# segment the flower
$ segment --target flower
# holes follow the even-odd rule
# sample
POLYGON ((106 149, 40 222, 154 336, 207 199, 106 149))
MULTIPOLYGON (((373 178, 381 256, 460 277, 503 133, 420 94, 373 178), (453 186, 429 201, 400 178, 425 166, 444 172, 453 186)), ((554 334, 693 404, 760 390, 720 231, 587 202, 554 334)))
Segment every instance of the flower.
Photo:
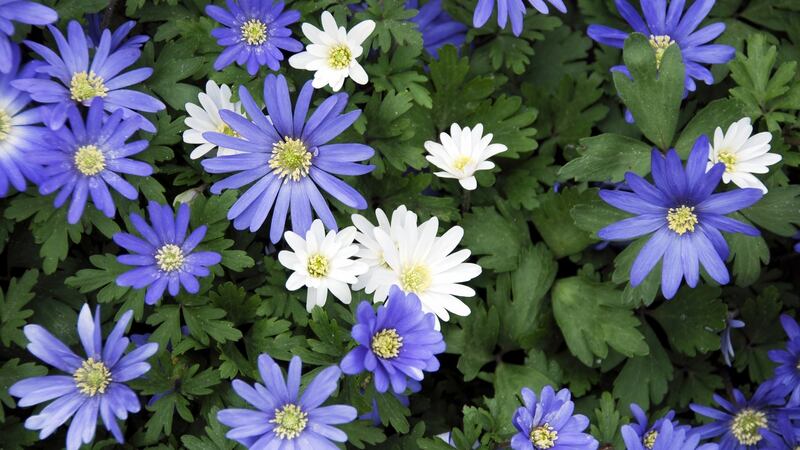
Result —
POLYGON ((741 188, 759 188, 765 195, 768 191, 766 187, 753 173, 768 173, 768 166, 775 164, 782 159, 781 155, 769 153, 772 136, 771 132, 762 132, 751 136, 753 129, 749 116, 731 124, 724 136, 721 128, 717 127, 714 134, 714 143, 709 148, 709 155, 708 170, 716 163, 723 163, 726 167, 721 179, 725 184, 732 182, 741 188))
POLYGON ((409 19, 412 22, 416 23, 419 30, 422 35, 423 43, 425 50, 435 58, 438 58, 438 50, 445 45, 461 46, 465 42, 466 36, 467 26, 453 19, 442 7, 442 0, 431 0, 419 7, 419 0, 406 0, 405 5, 405 9, 417 9, 418 13, 413 17, 409 19))
POLYGON ((706 444, 700 445, 701 437, 697 434, 691 432, 691 428, 687 426, 676 426, 671 420, 666 420, 662 422, 644 437, 640 436, 632 425, 625 425, 621 427, 622 436, 628 450, 716 450, 719 448, 717 444, 706 444))
POLYGON ((708 137, 700 136, 695 143, 685 168, 675 150, 670 150, 664 158, 657 150, 653 150, 651 160, 654 186, 632 172, 625 173, 626 182, 633 192, 614 190, 600 190, 600 196, 606 203, 636 216, 610 225, 600 230, 597 235, 604 240, 629 240, 648 235, 652 235, 636 258, 631 268, 630 281, 632 286, 639 285, 663 257, 661 287, 663 295, 669 299, 675 295, 684 276, 689 287, 695 287, 699 279, 699 265, 703 266, 710 276, 720 284, 729 283, 729 274, 724 262, 728 258, 729 248, 720 231, 758 236, 759 230, 724 215, 755 204, 763 195, 759 189, 739 189, 727 192, 712 194, 718 184, 725 168, 723 164, 714 165, 709 172, 705 171, 708 146, 708 137))
POLYGON ((333 175, 361 175, 372 171, 374 166, 355 163, 371 158, 375 151, 367 145, 351 143, 327 144, 350 126, 360 114, 360 109, 342 114, 349 98, 346 94, 336 94, 323 101, 306 122, 313 93, 311 82, 307 82, 300 91, 292 113, 287 82, 283 76, 267 75, 264 86, 264 96, 269 116, 265 116, 245 87, 240 87, 240 97, 251 122, 230 111, 220 111, 221 117, 241 138, 207 131, 203 136, 211 143, 243 152, 243 154, 220 156, 202 161, 203 166, 208 173, 238 173, 213 184, 210 191, 217 194, 226 189, 236 189, 256 181, 234 204, 228 213, 236 229, 259 230, 274 206, 269 232, 271 241, 276 243, 283 234, 287 213, 291 207, 292 231, 304 236, 312 221, 311 207, 328 229, 337 229, 336 221, 319 190, 318 186, 349 207, 363 210, 367 205, 366 200, 355 190, 333 175))
MULTIPOLYGON (((191 159, 197 159, 205 155, 218 146, 209 142, 203 137, 203 132, 214 131, 231 136, 237 135, 222 119, 220 115, 220 110, 229 110, 243 117, 241 102, 231 102, 232 93, 230 87, 224 84, 220 86, 210 79, 206 84, 206 92, 201 92, 198 97, 201 106, 191 103, 186 103, 185 107, 190 116, 185 119, 184 123, 190 128, 183 132, 183 141, 188 144, 200 144, 190 154, 191 159)), ((241 153, 235 150, 219 147, 216 154, 221 156, 241 153)))
POLYGON ((260 67, 265 65, 275 72, 280 69, 280 63, 284 58, 282 50, 294 53, 302 50, 303 46, 299 41, 291 37, 291 30, 287 27, 300 19, 300 12, 293 10, 284 11, 285 3, 281 1, 275 2, 271 0, 226 0, 228 10, 214 5, 208 5, 205 10, 208 15, 224 26, 214 29, 211 33, 219 45, 225 47, 214 63, 214 69, 220 71, 235 61, 239 66, 245 67, 250 75, 255 75, 260 67))
POLYGON ((89 195, 94 206, 108 217, 115 216, 116 206, 108 188, 109 185, 124 197, 133 201, 139 196, 136 188, 118 174, 127 174, 139 176, 150 176, 153 171, 149 164, 128 158, 145 150, 148 145, 147 141, 125 142, 142 126, 140 117, 123 118, 124 113, 120 108, 108 117, 104 112, 104 101, 98 98, 93 100, 84 120, 77 107, 73 106, 67 110, 69 125, 54 131, 48 146, 37 152, 37 161, 44 165, 39 191, 43 196, 59 191, 54 200, 55 207, 61 207, 71 195, 72 199, 67 215, 68 222, 72 224, 77 222, 82 216, 89 195))
POLYGON ((238 379, 232 382, 233 390, 242 398, 256 408, 256 410, 235 408, 225 409, 218 412, 217 417, 220 422, 232 428, 226 436, 249 448, 331 449, 336 447, 332 442, 347 442, 347 434, 332 426, 352 422, 357 416, 356 408, 346 405, 321 406, 336 389, 342 371, 334 365, 323 370, 310 381, 301 396, 300 391, 302 361, 295 355, 290 362, 287 379, 284 379, 281 369, 266 353, 258 357, 258 367, 264 386, 256 382, 253 387, 238 379))
MULTIPOLYGON (((681 426, 675 419, 675 411, 669 411, 662 417, 654 422, 651 426, 645 413, 640 406, 634 403, 629 406, 633 417, 637 421, 625 426, 630 429, 627 433, 637 437, 633 440, 643 443, 648 450, 652 449, 657 437, 661 432, 660 431, 664 423, 670 422, 670 431, 687 430, 691 428, 688 426, 681 426)), ((624 426, 622 435, 626 434, 624 426)))
POLYGON ((305 234, 305 240, 299 235, 290 231, 285 232, 285 240, 293 251, 283 250, 277 255, 281 264, 293 271, 286 283, 286 288, 291 291, 299 290, 303 285, 307 287, 306 307, 309 312, 316 306, 325 306, 328 291, 345 304, 351 303, 351 293, 349 285, 355 282, 357 277, 368 269, 365 263, 350 259, 358 252, 358 246, 353 244, 356 231, 353 227, 347 227, 338 233, 332 230, 326 234, 322 222, 317 218, 305 234))
POLYGON ((302 23, 302 30, 307 39, 311 41, 304 51, 291 56, 288 61, 291 67, 315 72, 313 82, 313 86, 318 89, 328 85, 335 91, 340 91, 346 78, 351 77, 356 84, 365 85, 368 80, 368 75, 356 60, 363 52, 362 44, 375 28, 375 22, 371 20, 362 21, 348 31, 343 27, 338 27, 331 13, 324 11, 321 17, 322 31, 309 23, 302 23))
MULTIPOLYGON (((715 0, 696 0, 683 14, 684 0, 672 0, 667 8, 667 0, 639 0, 644 14, 644 20, 627 0, 615 0, 618 11, 636 32, 649 36, 651 45, 656 55, 656 64, 659 65, 667 48, 672 45, 678 45, 686 68, 685 89, 693 92, 696 88, 695 80, 703 81, 710 86, 714 81, 713 75, 703 64, 725 64, 735 56, 735 50, 732 46, 709 43, 724 32, 725 24, 720 22, 711 24, 699 30, 695 29, 706 17, 715 4, 715 0)), ((586 34, 596 42, 618 48, 623 48, 624 42, 630 33, 601 25, 590 25, 586 34)), ((625 66, 617 66, 611 69, 629 74, 625 66)))
POLYGON ((0 73, 5 74, 11 72, 13 68, 18 67, 12 62, 16 59, 13 55, 15 46, 10 39, 10 36, 14 34, 14 26, 13 21, 31 25, 45 25, 50 24, 58 20, 58 15, 56 11, 37 2, 24 0, 12 0, 0 2, 0 73))
POLYGON ((534 392, 527 388, 522 388, 523 407, 518 408, 513 417, 513 423, 518 431, 511 440, 511 446, 513 450, 570 450, 579 448, 583 450, 596 450, 599 445, 598 441, 588 434, 583 432, 589 425, 589 419, 583 415, 573 415, 574 405, 571 399, 571 392, 567 389, 563 389, 556 393, 551 386, 544 386, 538 399, 534 392))
POLYGON ((143 119, 139 123, 144 130, 152 133, 156 132, 156 127, 138 112, 155 112, 165 109, 165 105, 152 96, 125 88, 141 82, 150 77, 153 69, 144 67, 121 73, 137 61, 142 52, 136 47, 127 47, 110 51, 112 37, 109 30, 104 30, 100 43, 90 61, 87 37, 78 21, 70 21, 67 38, 55 27, 49 27, 58 47, 61 57, 40 43, 25 41, 26 45, 41 56, 48 63, 36 70, 55 78, 57 82, 45 79, 29 78, 18 79, 11 84, 18 89, 28 92, 35 101, 52 105, 47 123, 53 129, 61 128, 66 118, 68 109, 74 104, 90 105, 95 98, 102 98, 105 109, 110 112, 121 110, 125 119, 139 117, 143 119))
POLYGON ((731 337, 731 333, 733 329, 745 328, 745 323, 740 320, 734 319, 734 313, 729 312, 726 321, 726 326, 721 335, 721 352, 726 365, 731 366, 731 363, 735 355, 731 337))
MULTIPOLYGON (((112 32, 109 50, 112 52, 122 48, 131 48, 138 49, 150 39, 145 35, 138 35, 128 38, 127 37, 131 30, 136 26, 136 22, 131 20, 120 25, 117 29, 112 32)), ((86 15, 88 24, 87 29, 89 36, 89 46, 98 47, 102 41, 103 30, 101 26, 102 20, 102 15, 98 13, 86 15)))
POLYGON ((435 329, 436 319, 433 314, 423 312, 421 302, 415 294, 406 294, 396 286, 392 286, 387 304, 379 307, 376 314, 369 302, 359 304, 356 314, 357 321, 350 333, 358 345, 345 356, 340 365, 344 373, 353 375, 368 371, 374 375, 376 390, 381 393, 386 392, 391 384, 394 394, 403 394, 408 386, 408 378, 420 382, 424 377, 423 371, 430 372, 439 371, 439 362, 435 355, 444 352, 446 347, 442 334, 435 329))
POLYGON ((115 283, 120 286, 130 286, 137 290, 147 287, 145 302, 151 305, 160 300, 167 287, 170 295, 175 296, 179 293, 181 285, 192 295, 199 291, 198 277, 205 277, 210 274, 209 267, 218 264, 222 259, 219 253, 211 251, 194 251, 206 235, 207 228, 204 224, 188 234, 190 213, 189 206, 183 203, 178 207, 177 216, 173 212, 172 207, 151 201, 147 206, 152 226, 136 213, 130 215, 131 222, 142 238, 129 233, 119 232, 112 237, 115 243, 131 253, 117 256, 118 263, 137 267, 118 276, 115 283))
POLYGON ((800 404, 800 326, 794 319, 785 314, 780 317, 781 323, 788 337, 788 341, 785 350, 771 350, 768 354, 769 358, 778 365, 776 369, 774 378, 775 386, 784 387, 791 395, 790 403, 795 404, 800 404))
POLYGON ((145 344, 125 355, 130 340, 123 335, 134 313, 130 310, 124 313, 114 326, 103 346, 99 305, 93 318, 89 306, 84 304, 79 315, 77 325, 78 334, 87 358, 81 358, 40 325, 26 325, 23 332, 29 341, 27 350, 44 362, 68 374, 32 377, 17 382, 9 388, 9 394, 19 398, 19 407, 26 407, 57 399, 25 421, 25 428, 32 430, 41 430, 39 437, 44 440, 72 416, 72 421, 67 431, 66 450, 76 450, 84 443, 90 443, 94 437, 98 414, 102 417, 106 429, 111 432, 118 442, 122 443, 124 438, 116 419, 126 420, 128 413, 137 413, 140 409, 139 400, 134 392, 123 383, 138 378, 150 370, 150 365, 145 361, 158 351, 158 343, 145 344))
MULTIPOLYGON (((497 22, 501 29, 505 29, 509 16, 511 21, 513 33, 518 36, 522 33, 523 27, 523 17, 526 13, 526 7, 523 0, 478 0, 473 17, 473 27, 480 28, 485 24, 491 16, 494 10, 494 5, 496 2, 498 7, 497 22)), ((549 14, 549 9, 545 0, 527 0, 536 10, 543 14, 549 14)), ((562 13, 566 13, 567 10, 563 0, 546 0, 562 13)))
POLYGON ((490 170, 496 165, 488 160, 491 156, 507 151, 507 147, 502 144, 491 144, 492 134, 483 135, 483 124, 477 124, 472 130, 468 127, 461 128, 458 124, 452 123, 449 134, 442 132, 440 136, 441 144, 433 141, 425 141, 424 146, 430 155, 425 156, 429 162, 443 171, 433 173, 437 176, 444 178, 456 178, 464 189, 473 190, 478 186, 474 175, 477 170, 490 170))

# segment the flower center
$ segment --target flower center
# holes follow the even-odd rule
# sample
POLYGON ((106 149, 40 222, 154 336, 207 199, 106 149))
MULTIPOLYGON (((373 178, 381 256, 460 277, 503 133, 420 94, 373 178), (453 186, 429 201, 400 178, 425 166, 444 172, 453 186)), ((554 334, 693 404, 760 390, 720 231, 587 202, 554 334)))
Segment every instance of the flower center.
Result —
POLYGON ((371 349, 376 355, 383 359, 389 359, 396 358, 399 354, 400 350, 403 346, 403 338, 397 333, 396 329, 383 329, 374 335, 371 342, 371 349))
POLYGON ((184 253, 180 247, 174 244, 166 244, 157 250, 155 257, 158 266, 162 271, 171 272, 181 269, 184 265, 185 259, 184 253))
POLYGON ((420 265, 413 265, 402 271, 400 278, 400 284, 404 291, 409 292, 418 293, 424 291, 431 284, 431 277, 430 272, 426 266, 420 265))
POLYGON ((76 167, 83 175, 92 176, 102 171, 106 167, 104 154, 94 145, 86 145, 78 148, 74 156, 74 162, 76 167))
POLYGON ((643 437, 643 443, 644 447, 650 450, 654 448, 659 432, 655 430, 653 430, 649 432, 643 437))
POLYGON ((462 155, 455 159, 453 166, 456 170, 463 171, 466 166, 470 163, 472 162, 472 160, 469 156, 463 155, 462 155))
POLYGON ((719 161, 725 164, 726 172, 730 173, 734 171, 737 160, 736 155, 727 151, 721 151, 718 156, 719 161))
POLYGON ((98 97, 106 97, 108 90, 104 83, 104 80, 92 71, 89 72, 83 71, 74 73, 71 79, 70 88, 71 98, 76 101, 83 102, 98 97))
POLYGON ((760 429, 767 428, 768 424, 766 413, 750 409, 744 409, 735 416, 731 425, 731 431, 735 438, 743 445, 754 445, 761 441, 763 438, 759 431, 760 429))
POLYGON ((339 46, 332 48, 329 54, 328 62, 330 67, 334 69, 343 69, 348 67, 352 58, 352 54, 348 46, 344 45, 339 45, 339 46))
POLYGON ((11 130, 11 117, 4 111, 0 110, 0 142, 3 142, 8 136, 11 130))
POLYGON ((264 44, 267 40, 268 35, 267 32, 268 31, 267 26, 264 22, 256 19, 250 19, 242 24, 240 29, 242 37, 247 44, 253 46, 264 44))
POLYGON ((676 43, 669 35, 651 35, 649 41, 650 46, 652 47, 655 52, 656 58, 656 63, 657 69, 659 69, 665 52, 670 46, 676 43))
POLYGON ((696 208, 683 205, 677 208, 669 208, 667 216, 668 228, 679 235, 683 235, 687 232, 693 232, 698 221, 697 217, 693 210, 696 208))
POLYGON ((273 431, 280 439, 293 439, 299 436, 306 427, 308 422, 308 414, 302 411, 300 407, 294 404, 286 404, 280 409, 275 409, 275 417, 269 422, 277 425, 273 431))
POLYGON ((217 132, 233 137, 240 137, 239 133, 233 130, 230 126, 223 122, 217 128, 217 132))
POLYGON ((532 430, 529 439, 536 449, 546 450, 554 447, 558 438, 558 432, 553 427, 546 423, 545 424, 537 427, 532 430))
MULTIPOLYGON (((275 170, 280 179, 287 177, 295 181, 307 176, 310 168, 312 155, 301 140, 287 137, 283 140, 278 142, 273 145, 272 156, 269 162, 269 166, 275 170)), ((289 179, 284 179, 285 184, 289 179)))
POLYGON ((111 373, 102 361, 96 361, 92 358, 88 358, 87 360, 83 361, 82 366, 75 371, 73 375, 74 380, 80 392, 89 396, 94 396, 98 394, 103 394, 112 380, 111 373))
POLYGON ((307 271, 309 275, 315 278, 320 278, 324 277, 328 274, 329 270, 329 261, 324 255, 320 254, 314 254, 309 257, 307 261, 307 271))

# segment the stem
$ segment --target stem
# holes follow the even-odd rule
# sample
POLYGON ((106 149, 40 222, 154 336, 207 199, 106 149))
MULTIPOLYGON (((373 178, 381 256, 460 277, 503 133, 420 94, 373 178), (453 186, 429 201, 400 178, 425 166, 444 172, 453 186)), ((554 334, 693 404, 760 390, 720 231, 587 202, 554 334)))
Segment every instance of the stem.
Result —
POLYGON ((462 214, 468 212, 471 206, 471 193, 469 190, 463 189, 462 192, 462 201, 461 208, 462 214))

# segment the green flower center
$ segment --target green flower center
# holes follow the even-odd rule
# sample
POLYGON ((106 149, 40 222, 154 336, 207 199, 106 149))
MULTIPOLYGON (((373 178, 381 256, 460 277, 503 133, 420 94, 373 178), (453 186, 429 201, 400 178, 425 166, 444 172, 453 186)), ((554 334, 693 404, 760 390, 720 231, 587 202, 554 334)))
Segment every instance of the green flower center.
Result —
POLYGON ((371 348, 374 354, 383 359, 391 359, 397 357, 403 345, 403 338, 398 334, 396 329, 383 329, 374 335, 371 342, 371 348))
POLYGON ((84 102, 92 99, 96 97, 105 97, 109 91, 104 84, 104 80, 92 71, 88 72, 82 71, 73 74, 70 84, 70 91, 72 99, 79 102, 84 102))
POLYGON ((103 394, 112 380, 111 373, 102 361, 96 361, 92 358, 88 358, 87 360, 83 361, 82 366, 75 371, 73 375, 74 380, 80 392, 89 396, 94 396, 98 394, 103 394))
POLYGON ((320 254, 314 254, 309 257, 307 261, 307 271, 309 275, 315 278, 320 278, 324 277, 328 274, 329 270, 329 263, 328 259, 324 256, 320 254))
POLYGON ((643 443, 644 447, 650 450, 654 448, 658 435, 658 431, 653 430, 649 432, 643 437, 643 443))
POLYGON ((308 424, 308 414, 302 411, 300 407, 294 404, 286 404, 280 409, 275 409, 275 417, 269 422, 277 425, 273 432, 281 439, 293 439, 299 436, 308 424))
POLYGON ((348 67, 352 58, 352 54, 348 46, 344 45, 339 45, 331 49, 328 60, 330 67, 334 69, 343 69, 348 67))
POLYGON ((180 247, 174 244, 167 244, 158 249, 155 256, 156 261, 158 266, 162 271, 169 272, 175 271, 180 269, 184 266, 185 258, 184 253, 180 247))
POLYGON ((671 45, 675 44, 675 41, 671 39, 671 37, 667 35, 651 35, 649 41, 650 46, 652 47, 655 52, 656 58, 656 63, 657 69, 659 69, 665 52, 671 45))
POLYGON ((404 269, 401 273, 400 278, 400 284, 403 290, 407 292, 419 293, 427 289, 431 282, 431 277, 429 269, 425 266, 421 265, 414 265, 404 269))
POLYGON ((233 130, 230 126, 223 122, 217 128, 217 132, 233 137, 240 137, 239 133, 233 130))
POLYGON ((683 205, 677 208, 669 208, 667 216, 668 228, 681 236, 687 232, 693 232, 698 221, 697 217, 693 210, 696 208, 683 205))
POLYGON ((735 166, 737 162, 737 156, 734 154, 727 151, 721 151, 718 156, 719 161, 725 164, 726 172, 732 172, 735 170, 735 166))
POLYGON ((735 416, 730 427, 732 433, 737 440, 743 445, 754 445, 760 442, 763 438, 759 431, 760 429, 767 428, 768 424, 767 415, 763 412, 750 409, 744 409, 735 416))
POLYGON ((263 22, 256 19, 250 19, 242 24, 240 29, 242 37, 247 44, 253 46, 260 45, 266 42, 268 35, 267 30, 268 32, 267 25, 263 22))
POLYGON ((535 428, 530 433, 530 440, 536 449, 546 450, 554 447, 558 438, 558 432, 553 427, 546 423, 535 428))
POLYGON ((462 155, 455 159, 453 166, 456 170, 463 171, 466 166, 473 161, 471 157, 464 155, 462 155))
POLYGON ((74 155, 74 163, 79 172, 87 176, 92 176, 102 171, 106 167, 104 154, 94 145, 86 145, 78 148, 78 149, 74 155))
MULTIPOLYGON (((296 181, 308 175, 311 164, 312 155, 301 140, 287 137, 283 140, 274 144, 271 158, 269 162, 269 166, 274 169, 278 177, 282 179, 286 177, 296 181)), ((284 179, 285 184, 289 179, 284 179)))

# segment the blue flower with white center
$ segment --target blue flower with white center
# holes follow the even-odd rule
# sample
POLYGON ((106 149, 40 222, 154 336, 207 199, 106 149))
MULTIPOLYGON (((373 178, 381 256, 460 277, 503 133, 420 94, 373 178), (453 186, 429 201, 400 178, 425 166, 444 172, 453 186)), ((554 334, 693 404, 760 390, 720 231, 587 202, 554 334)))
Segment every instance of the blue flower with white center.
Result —
POLYGON ((719 448, 717 444, 700 444, 701 437, 697 434, 691 432, 690 426, 676 426, 671 420, 664 420, 658 425, 654 426, 652 430, 643 437, 639 435, 634 426, 630 425, 624 425, 621 429, 622 436, 628 450, 716 450, 719 448))
POLYGON ((534 392, 527 388, 522 388, 523 407, 518 408, 513 417, 513 423, 518 431, 511 440, 511 446, 513 450, 597 450, 599 445, 598 441, 588 434, 583 432, 589 425, 589 420, 585 415, 573 414, 574 404, 571 400, 571 392, 567 389, 563 389, 556 393, 551 386, 545 386, 538 397, 534 392))
POLYGON ((631 404, 630 409, 635 421, 623 427, 623 436, 626 432, 626 427, 629 429, 628 434, 632 433, 636 435, 636 440, 645 444, 645 449, 652 449, 656 437, 665 422, 670 422, 670 432, 685 429, 687 430, 691 428, 687 425, 681 426, 675 419, 675 411, 668 411, 662 418, 658 419, 650 425, 648 418, 639 405, 635 404, 631 404))
POLYGON ((458 47, 465 43, 467 26, 453 19, 442 7, 442 0, 431 0, 420 6, 419 0, 407 0, 404 6, 408 9, 415 9, 419 12, 409 20, 416 23, 423 39, 423 44, 426 51, 435 58, 437 58, 438 50, 445 45, 452 45, 458 47))
POLYGON ((139 123, 144 130, 154 134, 156 127, 143 117, 140 112, 152 113, 165 109, 165 105, 152 96, 126 88, 146 80, 152 75, 153 68, 140 68, 121 73, 136 62, 142 52, 132 45, 112 50, 112 36, 110 30, 104 30, 99 44, 90 58, 88 40, 81 25, 76 21, 71 21, 68 26, 68 34, 66 38, 57 28, 50 26, 50 30, 56 42, 60 55, 37 42, 25 41, 26 45, 42 57, 46 63, 36 71, 49 75, 52 79, 23 78, 12 82, 13 86, 30 94, 36 102, 52 105, 47 122, 52 129, 60 128, 66 119, 68 109, 75 104, 89 106, 95 98, 102 98, 105 109, 110 112, 121 110, 126 119, 137 117, 142 119, 139 123))
POLYGON ((232 386, 235 392, 256 409, 229 408, 218 411, 217 418, 223 424, 232 428, 225 436, 253 449, 338 449, 334 442, 347 442, 347 434, 333 426, 349 423, 356 419, 357 409, 347 405, 321 406, 336 389, 342 371, 333 365, 321 371, 300 392, 302 363, 298 356, 292 357, 286 379, 281 369, 266 353, 258 357, 258 368, 264 385, 257 383, 252 386, 238 379, 233 381, 232 386))
POLYGON ((625 241, 648 235, 652 235, 636 258, 631 268, 630 282, 633 287, 639 285, 663 257, 661 283, 662 294, 669 299, 675 295, 684 277, 691 288, 699 282, 700 264, 720 285, 729 283, 729 274, 724 262, 729 255, 729 248, 720 231, 758 236, 760 232, 753 227, 725 216, 758 202, 763 195, 760 189, 738 189, 721 193, 712 194, 720 182, 725 166, 719 162, 706 172, 709 143, 705 135, 697 139, 684 168, 676 150, 670 150, 665 157, 655 149, 651 154, 651 172, 656 185, 649 183, 635 173, 629 172, 624 176, 632 192, 613 190, 600 190, 600 196, 605 202, 634 216, 603 228, 597 234, 602 240, 625 241))
POLYGON ((732 330, 737 329, 744 328, 746 324, 742 321, 734 318, 734 313, 729 312, 726 322, 726 327, 721 334, 721 353, 726 364, 730 367, 735 354, 731 337, 732 330))
POLYGON ((210 173, 237 173, 213 184, 210 192, 218 194, 225 189, 237 189, 254 182, 230 208, 227 218, 233 221, 235 229, 257 231, 266 220, 268 214, 273 210, 269 233, 272 243, 278 242, 283 234, 287 215, 291 209, 292 231, 304 237, 312 222, 312 209, 328 229, 337 230, 336 220, 319 189, 320 188, 350 208, 365 209, 368 204, 360 193, 334 175, 356 176, 372 172, 374 165, 357 164, 372 157, 375 151, 367 145, 351 143, 328 144, 360 116, 360 109, 343 113, 348 101, 347 93, 335 94, 324 100, 307 119, 314 89, 310 81, 305 84, 298 95, 293 111, 287 83, 283 76, 267 75, 264 85, 264 95, 268 116, 264 114, 244 85, 239 91, 241 101, 251 121, 231 111, 220 110, 220 116, 238 136, 231 136, 221 133, 207 132, 202 135, 210 143, 241 152, 240 154, 219 156, 202 161, 203 168, 210 173))
POLYGON ((146 343, 125 355, 130 340, 123 335, 133 315, 133 311, 126 311, 116 323, 103 344, 99 305, 93 318, 88 305, 83 305, 78 318, 77 329, 86 357, 80 357, 40 325, 26 325, 23 332, 29 341, 27 348, 35 357, 69 375, 53 375, 34 377, 21 380, 9 388, 9 394, 19 398, 18 406, 26 407, 54 400, 37 414, 25 420, 25 428, 32 430, 40 430, 39 438, 43 440, 71 418, 66 439, 66 450, 76 450, 84 443, 91 443, 94 437, 99 413, 106 428, 121 444, 125 439, 116 420, 125 420, 129 413, 136 413, 141 409, 136 393, 123 383, 138 378, 150 370, 150 365, 145 361, 158 351, 158 343, 146 343))
POLYGON ((768 353, 770 359, 778 365, 775 370, 774 381, 775 386, 791 393, 790 403, 800 405, 800 326, 794 319, 785 314, 780 317, 781 323, 788 337, 788 341, 785 350, 773 350, 768 353))
POLYGON ((10 38, 14 33, 14 26, 13 22, 17 22, 32 25, 48 25, 58 20, 58 15, 56 11, 35 1, 21 0, 0 0, 0 73, 9 73, 14 66, 13 49, 15 45, 11 42, 10 38))
MULTIPOLYGON (((486 24, 494 11, 495 3, 497 3, 497 22, 500 27, 504 29, 510 17, 513 32, 517 37, 522 33, 523 27, 523 17, 526 13, 526 6, 523 0, 478 0, 474 11, 473 20, 474 27, 479 28, 486 24)), ((542 14, 549 14, 549 8, 546 3, 549 3, 562 13, 566 13, 567 10, 563 0, 543 0, 527 0, 536 10, 542 14)))
POLYGON ((250 75, 255 75, 260 67, 265 65, 275 72, 280 69, 280 63, 284 58, 282 51, 295 53, 304 49, 301 42, 291 37, 291 31, 288 27, 300 19, 300 12, 295 10, 284 10, 285 5, 284 1, 262 0, 226 0, 227 9, 213 5, 206 6, 206 14, 224 26, 212 31, 211 35, 217 39, 217 43, 225 48, 214 63, 215 70, 221 70, 235 62, 240 66, 245 67, 250 75))
POLYGON ((205 224, 188 233, 190 213, 188 204, 180 204, 176 216, 169 205, 162 205, 151 201, 148 206, 148 210, 152 226, 136 213, 130 215, 131 223, 142 238, 123 232, 116 233, 113 237, 114 242, 131 253, 116 257, 120 263, 137 267, 118 276, 115 282, 120 286, 131 286, 135 289, 147 288, 145 302, 152 305, 161 299, 166 288, 171 296, 177 296, 182 286, 189 293, 193 294, 199 292, 199 283, 196 277, 205 277, 210 274, 209 267, 219 263, 222 259, 219 253, 211 251, 196 251, 196 247, 202 242, 207 230, 205 224))
MULTIPOLYGON (((714 83, 713 75, 704 65, 717 64, 725 64, 735 56, 735 49, 729 45, 709 44, 725 31, 725 24, 720 22, 711 24, 698 30, 698 26, 706 17, 715 4, 715 0, 697 0, 684 12, 685 0, 671 0, 667 6, 668 0, 640 0, 641 8, 644 14, 644 20, 627 0, 615 0, 618 11, 630 25, 634 31, 649 36, 651 46, 655 52, 657 65, 661 62, 664 53, 669 46, 676 45, 680 48, 686 69, 685 88, 693 92, 696 88, 695 80, 700 80, 709 85, 714 83)), ((587 32, 592 39, 602 44, 623 49, 624 42, 631 33, 601 25, 590 25, 587 32)), ((616 66, 611 70, 617 70, 630 75, 625 66, 616 66)))

